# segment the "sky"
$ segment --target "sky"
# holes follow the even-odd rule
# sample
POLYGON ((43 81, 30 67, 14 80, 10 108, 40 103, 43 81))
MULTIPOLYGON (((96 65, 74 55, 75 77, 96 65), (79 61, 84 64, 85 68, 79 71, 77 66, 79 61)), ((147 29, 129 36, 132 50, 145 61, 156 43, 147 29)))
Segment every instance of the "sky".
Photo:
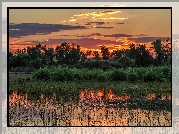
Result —
MULTIPOLYGON (((94 2, 96 3, 90 2, 71 2, 70 6, 68 2, 34 2, 36 3, 30 2, 2 2, 2 50, 7 51, 7 32, 6 28, 7 24, 7 7, 75 7, 79 6, 88 7, 101 7, 99 6, 108 7, 172 7, 172 36, 176 35, 178 38, 179 34, 179 24, 178 26, 179 20, 178 14, 179 10, 178 5, 176 2, 167 2, 169 3, 163 2, 124 2, 94 2)), ((23 45, 15 45, 11 47, 12 49, 10 50, 14 50, 20 46, 23 48, 23 45)), ((128 18, 128 22, 130 20, 132 20, 128 18)), ((33 16, 32 14, 31 16, 33 16)), ((164 16, 163 18, 165 18, 164 16)), ((65 13, 66 15, 66 12, 65 13)), ((99 31, 99 28, 98 29, 99 31)), ((121 34, 121 31, 120 32, 121 34)))
POLYGON ((74 43, 81 46, 82 50, 100 50, 100 46, 103 45, 107 46, 111 51, 117 49, 126 48, 132 43, 139 44, 150 44, 158 38, 165 40, 171 36, 171 9, 106 9, 10 9, 9 14, 9 39, 10 51, 14 52, 15 50, 20 49, 27 48, 27 46, 35 45, 39 43, 45 45, 50 46, 54 48, 64 42, 70 43, 74 43))

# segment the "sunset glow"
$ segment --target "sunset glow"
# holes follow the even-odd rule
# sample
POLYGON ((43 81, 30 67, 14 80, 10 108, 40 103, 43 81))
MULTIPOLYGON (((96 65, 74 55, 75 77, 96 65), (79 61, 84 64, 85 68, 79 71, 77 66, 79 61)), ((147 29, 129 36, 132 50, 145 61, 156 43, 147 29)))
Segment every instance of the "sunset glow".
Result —
POLYGON ((111 51, 115 49, 127 49, 130 43, 138 44, 141 43, 147 45, 145 46, 150 47, 151 42, 155 41, 158 37, 164 40, 171 36, 171 15, 169 9, 152 10, 148 9, 38 9, 10 9, 9 17, 10 21, 9 28, 9 39, 10 51, 14 52, 18 49, 23 49, 28 47, 26 46, 33 46, 39 43, 55 48, 58 45, 64 42, 73 43, 81 46, 82 51, 86 50, 99 51, 102 45, 109 46, 109 50, 111 51), (30 14, 35 13, 33 16, 30 14))

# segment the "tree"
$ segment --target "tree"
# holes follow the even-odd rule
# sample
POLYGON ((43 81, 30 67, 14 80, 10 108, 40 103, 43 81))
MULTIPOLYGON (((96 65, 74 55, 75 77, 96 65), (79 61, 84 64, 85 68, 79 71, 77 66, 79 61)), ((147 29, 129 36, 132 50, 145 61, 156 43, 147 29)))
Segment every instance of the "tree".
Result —
POLYGON ((140 45, 140 43, 136 49, 136 65, 139 66, 143 66, 141 67, 148 66, 152 65, 153 61, 153 58, 149 51, 148 49, 147 51, 145 44, 140 45))
POLYGON ((80 59, 80 46, 75 44, 72 44, 71 51, 67 54, 69 54, 69 64, 73 65, 77 63, 80 59))
POLYGON ((135 60, 131 59, 128 57, 122 57, 118 59, 118 61, 124 69, 128 67, 135 67, 135 60))
POLYGON ((34 47, 29 47, 28 45, 27 50, 27 54, 29 54, 29 55, 31 59, 32 60, 34 60, 41 57, 39 56, 41 55, 39 50, 38 49, 40 48, 34 47))
POLYGON ((126 50, 125 55, 125 56, 131 58, 129 59, 134 59, 135 61, 135 65, 137 66, 141 66, 145 67, 143 66, 148 66, 152 64, 153 62, 153 58, 149 51, 148 49, 147 51, 145 44, 140 45, 139 43, 139 45, 131 44, 129 48, 129 49, 126 50))
POLYGON ((93 59, 99 60, 100 59, 98 51, 93 51, 93 59))
POLYGON ((13 68, 17 67, 21 67, 28 66, 29 65, 30 57, 28 54, 24 54, 20 53, 19 54, 12 57, 10 61, 10 67, 14 67, 13 68))
POLYGON ((109 51, 107 47, 103 45, 102 47, 101 45, 101 50, 102 56, 104 60, 108 60, 110 55, 109 51))
POLYGON ((122 50, 115 50, 111 53, 110 57, 113 58, 115 59, 113 60, 116 60, 122 57, 124 57, 125 53, 125 49, 120 49, 122 50))
POLYGON ((160 39, 158 39, 152 43, 152 47, 150 48, 154 49, 154 51, 156 55, 155 62, 156 60, 156 65, 161 65, 163 61, 164 63, 170 56, 171 58, 171 45, 170 47, 171 44, 167 39, 166 43, 167 41, 166 45, 164 45, 162 44, 160 39))
POLYGON ((68 43, 65 42, 63 43, 59 46, 56 47, 55 52, 56 50, 55 55, 56 59, 59 64, 63 64, 72 65, 76 64, 79 61, 81 53, 80 50, 80 46, 75 44, 71 44, 71 45, 68 43))
POLYGON ((25 48, 21 50, 19 49, 18 48, 15 52, 15 55, 21 54, 25 54, 26 53, 26 49, 25 48))
POLYGON ((39 68, 43 66, 42 61, 40 58, 36 58, 38 59, 32 60, 29 62, 29 66, 33 67, 37 69, 41 69, 39 68))
POLYGON ((85 61, 87 58, 87 57, 91 55, 92 51, 90 50, 85 51, 87 52, 83 52, 81 51, 80 53, 81 61, 85 61))

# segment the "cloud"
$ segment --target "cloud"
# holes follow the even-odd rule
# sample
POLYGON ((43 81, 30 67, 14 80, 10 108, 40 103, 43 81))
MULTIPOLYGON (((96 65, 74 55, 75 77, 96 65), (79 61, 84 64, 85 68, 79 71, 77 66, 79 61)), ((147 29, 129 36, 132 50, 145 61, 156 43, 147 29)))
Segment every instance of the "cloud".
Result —
POLYGON ((9 25, 9 36, 11 37, 15 37, 15 38, 23 36, 34 35, 38 34, 43 35, 49 34, 53 32, 57 32, 63 30, 73 30, 82 29, 86 29, 86 27, 84 26, 79 26, 81 25, 75 26, 68 25, 56 24, 48 24, 32 23, 21 23, 19 24, 13 24, 9 25))
POLYGON ((102 35, 105 37, 113 37, 117 38, 122 37, 131 37, 135 35, 122 34, 112 34, 110 35, 102 35))
POLYGON ((93 33, 89 35, 79 35, 76 37, 87 37, 100 36, 105 37, 118 38, 131 37, 138 36, 136 37, 148 36, 143 34, 135 35, 121 34, 113 34, 105 35, 98 33, 93 33))
POLYGON ((76 37, 87 37, 98 36, 102 36, 102 34, 98 33, 93 33, 89 35, 81 35, 76 37))
POLYGON ((118 24, 126 24, 128 23, 124 23, 120 22, 121 23, 115 23, 118 24))
POLYGON ((34 45, 40 43, 43 45, 49 45, 47 46, 55 45, 59 45, 64 42, 71 43, 72 43, 82 46, 80 47, 90 48, 88 49, 98 48, 96 47, 100 48, 99 45, 106 44, 116 44, 116 41, 106 40, 97 39, 89 38, 83 38, 79 39, 53 39, 45 40, 40 42, 35 40, 33 41, 26 41, 21 43, 15 44, 10 44, 10 46, 13 45, 26 45, 24 46, 34 45))
POLYGON ((157 39, 161 39, 161 41, 165 41, 169 38, 167 37, 141 37, 137 38, 128 38, 128 40, 138 43, 152 42, 153 42, 157 39))
MULTIPOLYGON (((121 11, 113 10, 105 11, 103 10, 99 12, 85 12, 76 14, 69 18, 69 19, 61 21, 61 22, 68 23, 66 22, 71 22, 84 21, 82 20, 86 21, 88 18, 88 21, 98 21, 111 20, 120 20, 129 19, 125 17, 118 17, 121 16, 121 11)), ((105 24, 105 22, 99 22, 98 24, 98 22, 95 24, 100 25, 105 24)), ((91 23, 90 22, 88 23, 87 21, 86 25, 91 25, 91 23)))
POLYGON ((98 25, 109 24, 109 22, 88 22, 84 25, 90 25, 94 24, 98 25))
POLYGON ((110 29, 115 27, 107 27, 95 26, 96 27, 93 26, 92 27, 97 28, 101 28, 110 29))

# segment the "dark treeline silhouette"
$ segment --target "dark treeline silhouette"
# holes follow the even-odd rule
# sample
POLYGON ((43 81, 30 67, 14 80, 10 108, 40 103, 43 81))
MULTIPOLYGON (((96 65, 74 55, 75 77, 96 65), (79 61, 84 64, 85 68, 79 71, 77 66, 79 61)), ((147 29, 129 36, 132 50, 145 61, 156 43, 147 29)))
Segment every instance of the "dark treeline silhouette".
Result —
POLYGON ((113 52, 110 52, 108 48, 105 45, 101 46, 101 49, 102 57, 100 57, 98 51, 93 51, 89 50, 85 52, 81 51, 80 46, 75 44, 70 44, 65 42, 60 45, 57 45, 55 49, 48 47, 45 44, 44 46, 39 43, 38 45, 30 47, 29 46, 25 49, 21 50, 17 49, 16 53, 9 52, 9 69, 12 70, 15 68, 32 67, 30 68, 38 69, 42 67, 49 66, 56 66, 61 65, 70 67, 85 68, 97 68, 106 69, 110 67, 118 68, 135 67, 145 67, 153 65, 153 66, 170 65, 171 65, 171 45, 170 41, 166 40, 165 44, 162 44, 160 39, 158 39, 151 44, 151 48, 148 50, 145 45, 146 44, 130 44, 129 49, 114 50, 113 52), (153 50, 154 54, 151 53, 153 50), (88 57, 93 57, 91 58, 88 57))

